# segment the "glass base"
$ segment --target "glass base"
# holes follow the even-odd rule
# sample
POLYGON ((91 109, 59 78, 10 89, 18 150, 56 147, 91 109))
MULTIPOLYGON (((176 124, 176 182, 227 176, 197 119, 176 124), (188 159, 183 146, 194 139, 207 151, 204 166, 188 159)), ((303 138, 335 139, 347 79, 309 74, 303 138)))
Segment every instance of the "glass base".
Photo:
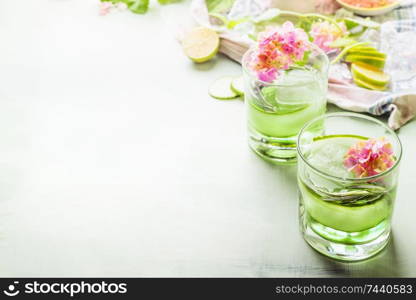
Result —
POLYGON ((388 244, 390 236, 390 226, 388 221, 384 221, 374 227, 361 232, 346 232, 337 230, 323 225, 314 220, 304 211, 304 207, 300 205, 300 227, 303 237, 310 246, 322 254, 332 258, 344 261, 357 261, 369 258, 380 252, 388 244))
POLYGON ((297 160, 297 155, 296 146, 297 136, 282 138, 272 137, 266 136, 258 132, 251 128, 248 129, 249 135, 249 145, 252 150, 258 155, 265 160, 272 163, 277 164, 295 164, 297 160))

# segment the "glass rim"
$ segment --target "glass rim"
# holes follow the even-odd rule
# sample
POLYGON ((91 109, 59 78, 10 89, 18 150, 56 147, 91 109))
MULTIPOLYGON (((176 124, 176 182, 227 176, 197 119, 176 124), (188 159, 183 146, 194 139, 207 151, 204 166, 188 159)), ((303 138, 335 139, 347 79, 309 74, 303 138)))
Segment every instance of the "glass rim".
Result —
MULTIPOLYGON (((282 84, 270 82, 266 82, 261 80, 254 75, 249 69, 247 65, 248 57, 249 55, 253 53, 256 48, 256 45, 252 45, 244 54, 241 61, 242 68, 244 73, 245 73, 252 79, 266 86, 287 87, 302 85, 307 83, 314 82, 314 80, 308 80, 291 84, 282 84)), ((314 44, 310 42, 306 43, 314 50, 318 52, 323 58, 324 56, 325 64, 325 74, 328 74, 330 64, 329 59, 326 53, 320 48, 314 44)))
POLYGON ((385 175, 391 172, 400 164, 402 156, 403 151, 402 144, 400 139, 396 133, 384 123, 372 117, 356 113, 348 112, 337 112, 331 113, 324 114, 313 119, 307 122, 302 128, 299 132, 297 140, 297 145, 296 147, 298 155, 306 165, 312 169, 319 174, 329 178, 334 179, 340 181, 364 181, 369 180, 376 179, 385 175), (316 122, 323 119, 333 118, 331 117, 353 117, 366 120, 377 124, 382 127, 390 133, 394 138, 397 142, 399 153, 395 162, 393 166, 386 170, 376 175, 358 178, 345 178, 337 176, 332 175, 326 172, 320 170, 308 162, 304 156, 300 148, 300 144, 301 137, 307 127, 316 122))

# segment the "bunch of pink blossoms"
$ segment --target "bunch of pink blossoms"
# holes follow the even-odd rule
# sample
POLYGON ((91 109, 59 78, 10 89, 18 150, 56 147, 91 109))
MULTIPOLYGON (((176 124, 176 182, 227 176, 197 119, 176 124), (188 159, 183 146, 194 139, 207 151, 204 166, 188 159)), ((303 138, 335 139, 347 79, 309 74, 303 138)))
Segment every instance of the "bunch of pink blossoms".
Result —
POLYGON ((392 144, 383 137, 376 139, 369 139, 365 141, 361 141, 352 146, 348 151, 345 157, 344 166, 356 176, 362 178, 377 175, 387 170, 393 166, 395 161, 393 154, 392 144))
POLYGON ((121 11, 127 9, 127 5, 126 4, 122 2, 118 2, 117 4, 113 4, 112 2, 106 1, 104 2, 100 2, 99 5, 99 14, 100 16, 104 16, 110 13, 112 10, 117 9, 121 11))
POLYGON ((330 44, 339 38, 345 35, 347 31, 346 28, 341 27, 344 25, 335 26, 336 25, 327 21, 317 22, 312 25, 310 32, 310 34, 313 39, 313 43, 315 44, 324 51, 328 53, 335 49, 330 47, 330 44))
POLYGON ((304 30, 295 27, 290 21, 284 23, 281 27, 272 27, 259 35, 259 42, 252 65, 253 70, 256 72, 259 79, 265 82, 272 82, 278 77, 279 71, 288 69, 295 63, 303 59, 305 51, 308 51, 308 36, 304 30))

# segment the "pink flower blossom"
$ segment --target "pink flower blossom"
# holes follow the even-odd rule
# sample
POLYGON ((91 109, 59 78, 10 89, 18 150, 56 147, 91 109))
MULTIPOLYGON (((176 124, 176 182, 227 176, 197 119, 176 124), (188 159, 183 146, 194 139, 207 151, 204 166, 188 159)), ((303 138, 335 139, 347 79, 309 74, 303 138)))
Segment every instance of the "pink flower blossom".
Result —
POLYGON ((111 2, 100 2, 100 7, 99 14, 100 16, 104 16, 108 14, 114 6, 111 2))
POLYGON ((117 9, 121 11, 126 10, 128 8, 127 4, 123 2, 120 2, 116 4, 117 9))
POLYGON ((308 35, 301 29, 297 28, 290 22, 286 22, 280 27, 276 27, 268 28, 266 31, 259 34, 259 41, 254 60, 251 66, 254 71, 256 71, 259 79, 266 82, 271 82, 276 79, 279 74, 279 71, 288 69, 295 63, 303 59, 305 51, 308 49, 308 35))
POLYGON ((327 53, 332 51, 335 49, 331 47, 330 48, 330 44, 339 38, 343 36, 346 32, 346 28, 343 28, 341 24, 339 28, 334 24, 327 21, 322 22, 317 22, 313 24, 311 29, 310 34, 313 39, 313 43, 317 45, 320 48, 327 53))
POLYGON ((273 68, 269 68, 271 69, 263 70, 258 71, 258 78, 262 81, 267 82, 271 82, 275 80, 277 78, 278 74, 277 69, 273 68))
POLYGON ((362 178, 377 175, 387 170, 393 166, 395 161, 393 154, 392 144, 383 137, 376 139, 369 139, 365 141, 359 141, 350 148, 345 156, 344 165, 349 171, 353 172, 355 176, 362 178))

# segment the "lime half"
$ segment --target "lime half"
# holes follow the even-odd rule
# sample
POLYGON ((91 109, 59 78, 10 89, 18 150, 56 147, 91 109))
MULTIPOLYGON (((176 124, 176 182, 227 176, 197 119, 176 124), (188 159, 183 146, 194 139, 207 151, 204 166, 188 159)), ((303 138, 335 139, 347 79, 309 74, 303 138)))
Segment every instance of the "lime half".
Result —
POLYGON ((216 31, 211 29, 202 27, 198 27, 190 31, 185 37, 182 42, 182 44, 185 54, 192 60, 197 63, 202 63, 207 61, 213 58, 217 53, 219 48, 220 42, 219 36, 216 31))

